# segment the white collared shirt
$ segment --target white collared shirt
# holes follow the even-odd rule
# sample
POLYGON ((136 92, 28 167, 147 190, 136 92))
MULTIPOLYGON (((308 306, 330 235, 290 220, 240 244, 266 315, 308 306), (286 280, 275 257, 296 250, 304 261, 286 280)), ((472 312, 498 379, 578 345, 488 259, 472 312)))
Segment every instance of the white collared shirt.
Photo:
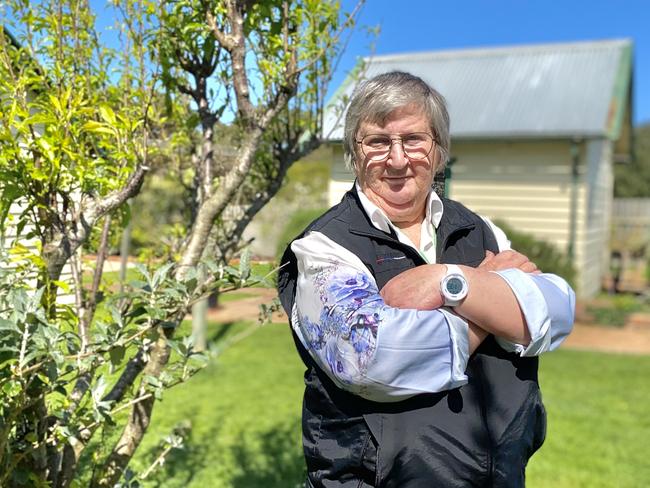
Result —
POLYGON ((383 211, 368 199, 359 186, 358 182, 354 182, 360 201, 365 212, 369 217, 371 222, 376 228, 388 233, 392 230, 396 233, 399 241, 417 249, 425 260, 429 263, 436 263, 436 235, 435 230, 439 225, 442 218, 443 210, 443 206, 442 202, 436 193, 432 191, 429 194, 425 207, 425 219, 421 226, 420 243, 419 249, 415 246, 408 236, 390 221, 383 211))
MULTIPOLYGON (((291 248, 297 258, 298 272, 296 295, 292 313, 292 327, 304 347, 328 376, 341 388, 371 400, 384 402, 397 401, 419 393, 444 391, 467 383, 465 371, 469 357, 468 323, 446 308, 423 311, 390 307, 384 303, 373 276, 357 256, 319 232, 311 232, 292 243, 291 248)), ((503 348, 528 357, 557 348, 572 328, 575 303, 574 293, 564 280, 552 274, 532 275, 513 268, 497 272, 512 289, 526 318, 532 342, 525 346, 496 338, 503 348)), ((430 263, 436 263, 435 229, 439 226, 444 209, 442 202, 432 190, 428 198, 418 251, 430 263)), ((386 215, 356 187, 364 210, 375 227, 385 232, 394 231, 401 242, 415 248, 409 238, 390 222, 386 215)), ((510 243, 504 233, 489 220, 485 219, 494 232, 500 252, 510 248, 510 243)))

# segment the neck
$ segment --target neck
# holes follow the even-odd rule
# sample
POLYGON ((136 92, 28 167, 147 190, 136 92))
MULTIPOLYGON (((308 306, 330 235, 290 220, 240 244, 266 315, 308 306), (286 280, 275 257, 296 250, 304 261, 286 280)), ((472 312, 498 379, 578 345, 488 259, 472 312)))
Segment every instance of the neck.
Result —
POLYGON ((421 229, 423 220, 421 218, 415 221, 405 222, 393 222, 393 224, 401 230, 411 241, 418 250, 420 246, 420 241, 421 229))

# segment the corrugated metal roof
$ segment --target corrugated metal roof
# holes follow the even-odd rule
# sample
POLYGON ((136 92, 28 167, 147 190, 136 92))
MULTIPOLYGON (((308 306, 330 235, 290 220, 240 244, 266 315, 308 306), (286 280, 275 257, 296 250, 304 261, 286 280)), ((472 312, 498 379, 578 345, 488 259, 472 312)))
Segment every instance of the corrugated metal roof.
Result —
MULTIPOLYGON (((453 138, 534 137, 588 137, 609 135, 613 117, 618 117, 626 98, 631 76, 630 65, 632 42, 628 39, 559 44, 532 45, 472 50, 441 51, 379 56, 363 60, 369 65, 363 77, 368 78, 381 73, 394 70, 406 71, 421 77, 443 94, 447 101, 451 117, 451 130, 453 138)), ((342 117, 338 124, 333 110, 326 113, 324 133, 331 140, 340 140, 342 136, 342 117)), ((350 95, 354 85, 349 77, 335 96, 350 95)))

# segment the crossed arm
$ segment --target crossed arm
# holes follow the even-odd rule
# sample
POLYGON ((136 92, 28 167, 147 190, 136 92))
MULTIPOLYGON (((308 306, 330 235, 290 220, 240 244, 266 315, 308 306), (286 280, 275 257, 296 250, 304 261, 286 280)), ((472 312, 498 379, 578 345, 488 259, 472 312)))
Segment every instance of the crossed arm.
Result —
POLYGON ((498 343, 506 350, 523 355, 536 355, 558 346, 571 329, 573 318, 573 292, 563 279, 553 275, 535 274, 534 265, 517 253, 505 252, 488 256, 478 269, 463 268, 470 286, 468 297, 455 311, 443 306, 439 290, 440 279, 446 270, 444 265, 425 265, 403 273, 391 280, 380 292, 373 277, 357 256, 318 232, 313 232, 291 244, 298 266, 296 293, 291 313, 291 325, 298 339, 322 370, 341 388, 368 399, 385 402, 396 401, 420 393, 446 390, 466 384, 465 370, 469 356, 488 333, 494 334, 498 343))
MULTIPOLYGON (((489 333, 514 343, 525 345, 530 344, 531 338, 526 318, 512 289, 500 276, 491 271, 518 269, 526 273, 540 273, 535 264, 524 255, 513 250, 506 250, 497 254, 487 251, 485 260, 476 268, 461 266, 469 286, 469 293, 463 302, 454 309, 455 313, 466 319, 469 325, 469 341, 470 353, 476 349, 489 333)), ((388 306, 407 309, 431 310, 443 307, 443 300, 440 290, 440 282, 446 271, 445 264, 431 264, 417 267, 402 273, 388 282, 381 291, 382 298, 388 306)))

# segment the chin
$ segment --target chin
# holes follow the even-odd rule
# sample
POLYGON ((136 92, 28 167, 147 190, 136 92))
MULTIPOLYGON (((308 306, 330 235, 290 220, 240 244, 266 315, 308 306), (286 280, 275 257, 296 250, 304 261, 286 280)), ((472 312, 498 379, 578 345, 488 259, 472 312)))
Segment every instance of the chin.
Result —
POLYGON ((408 207, 412 206, 414 201, 416 200, 416 196, 411 192, 403 192, 386 192, 385 197, 385 201, 392 206, 399 207, 408 207))

